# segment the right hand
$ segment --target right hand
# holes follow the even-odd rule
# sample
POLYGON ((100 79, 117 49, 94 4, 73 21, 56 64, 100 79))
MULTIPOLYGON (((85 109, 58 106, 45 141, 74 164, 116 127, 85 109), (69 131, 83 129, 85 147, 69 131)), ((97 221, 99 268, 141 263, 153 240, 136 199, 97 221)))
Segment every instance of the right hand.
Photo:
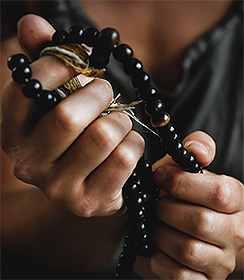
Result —
MULTIPOLYGON (((112 113, 104 117, 97 118, 100 114, 109 104, 113 95, 111 85, 106 81, 97 78, 90 81, 83 87, 58 104, 55 108, 40 117, 33 101, 23 96, 21 85, 10 79, 5 87, 2 100, 2 147, 9 156, 13 166, 15 176, 25 182, 38 186, 49 199, 62 204, 73 213, 79 216, 85 217, 110 215, 118 211, 123 206, 122 187, 135 167, 144 150, 144 141, 140 135, 131 130, 132 124, 128 116, 122 113, 112 113)), ((50 24, 40 17, 33 15, 27 15, 20 20, 18 26, 18 34, 20 42, 31 59, 36 58, 37 51, 44 42, 50 40, 55 31, 50 24)), ((53 90, 75 75, 74 70, 67 67, 60 61, 53 57, 43 57, 30 64, 33 72, 32 77, 40 81, 44 89, 53 90)), ((80 76, 81 80, 87 80, 87 78, 80 76)))

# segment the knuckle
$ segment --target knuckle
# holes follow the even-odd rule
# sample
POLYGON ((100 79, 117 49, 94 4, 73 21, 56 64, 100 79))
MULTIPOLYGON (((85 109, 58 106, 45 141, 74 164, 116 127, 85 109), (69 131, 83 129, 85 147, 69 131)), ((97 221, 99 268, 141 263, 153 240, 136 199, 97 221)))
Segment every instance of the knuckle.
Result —
POLYGON ((192 240, 188 240, 182 247, 180 251, 181 263, 184 265, 188 265, 194 263, 195 263, 198 261, 199 249, 199 245, 196 241, 192 240))
POLYGON ((86 201, 80 202, 81 201, 76 201, 72 203, 65 203, 66 208, 71 212, 77 216, 85 218, 89 218, 93 216, 93 212, 95 211, 94 207, 89 203, 84 202, 86 201))
POLYGON ((198 222, 193 222, 191 226, 192 227, 191 229, 195 234, 197 237, 206 236, 210 236, 213 232, 213 227, 214 221, 212 221, 213 217, 212 218, 212 213, 206 209, 203 210, 205 211, 199 211, 197 215, 197 219, 195 220, 198 222))
POLYGON ((31 174, 33 173, 32 168, 33 170, 33 165, 31 164, 29 164, 23 160, 18 160, 13 163, 13 172, 15 177, 20 180, 27 183, 31 183, 31 178, 32 178, 31 174))
POLYGON ((53 110, 53 120, 57 126, 67 133, 74 133, 80 130, 81 124, 80 118, 75 114, 73 112, 69 107, 70 106, 66 106, 66 103, 60 102, 53 110))
POLYGON ((219 179, 216 186, 215 185, 215 190, 213 196, 214 202, 217 206, 222 208, 226 208, 229 206, 232 199, 233 193, 233 189, 232 184, 230 181, 229 177, 225 176, 226 175, 221 175, 219 178, 219 179))
POLYGON ((85 218, 88 218, 92 216, 94 211, 96 210, 96 204, 94 199, 90 198, 85 194, 81 193, 83 186, 81 185, 73 186, 69 189, 71 190, 66 191, 65 192, 66 188, 60 184, 60 185, 56 183, 51 186, 48 186, 44 191, 45 194, 48 199, 54 202, 60 203, 72 213, 77 216, 85 218))
POLYGON ((118 169, 123 170, 127 170, 132 169, 135 165, 138 159, 131 151, 131 150, 124 146, 120 146, 119 145, 113 154, 112 153, 113 159, 118 169))
POLYGON ((87 129, 87 131, 89 134, 89 139, 98 147, 102 149, 108 149, 112 146, 113 146, 114 139, 116 139, 116 137, 114 137, 114 133, 112 129, 109 129, 110 127, 108 123, 104 122, 94 122, 92 126, 87 129))

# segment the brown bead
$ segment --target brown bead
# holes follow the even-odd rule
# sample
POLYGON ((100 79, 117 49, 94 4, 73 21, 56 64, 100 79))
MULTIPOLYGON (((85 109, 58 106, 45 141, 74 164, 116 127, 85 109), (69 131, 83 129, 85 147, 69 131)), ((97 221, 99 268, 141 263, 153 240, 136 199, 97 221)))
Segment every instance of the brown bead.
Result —
POLYGON ((169 123, 170 121, 170 115, 168 113, 164 112, 164 115, 160 118, 151 118, 151 122, 153 127, 158 128, 163 127, 169 123))
POLYGON ((118 45, 120 41, 120 36, 119 32, 115 29, 111 28, 106 28, 101 30, 99 38, 99 47, 100 47, 105 50, 109 52, 113 50, 114 46, 118 45))

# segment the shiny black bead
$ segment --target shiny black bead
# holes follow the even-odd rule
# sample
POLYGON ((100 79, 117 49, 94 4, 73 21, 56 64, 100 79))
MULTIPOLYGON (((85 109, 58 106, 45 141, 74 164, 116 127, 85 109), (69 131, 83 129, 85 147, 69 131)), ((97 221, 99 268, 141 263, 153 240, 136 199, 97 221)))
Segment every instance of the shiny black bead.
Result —
POLYGON ((98 40, 97 44, 99 49, 100 49, 107 52, 112 52, 114 48, 114 47, 118 45, 120 40, 120 35, 118 31, 116 29, 112 28, 105 28, 101 30, 98 40))
POLYGON ((157 98, 157 95, 156 97, 151 99, 150 102, 149 102, 145 105, 145 109, 146 113, 154 118, 158 118, 162 117, 165 112, 164 108, 164 104, 161 100, 157 98))
POLYGON ((144 218, 145 218, 148 213, 147 208, 143 205, 137 208, 132 209, 128 209, 128 217, 130 221, 131 219, 132 224, 138 223, 139 222, 144 218))
POLYGON ((67 42, 68 36, 68 32, 64 30, 59 30, 57 31, 53 34, 52 39, 53 43, 58 44, 56 45, 65 44, 67 42))
POLYGON ((55 91, 51 91, 43 90, 41 92, 37 94, 34 100, 38 108, 42 111, 46 112, 50 110, 56 106, 61 100, 61 99, 55 91))
POLYGON ((122 265, 127 265, 125 266, 133 265, 136 259, 136 256, 134 252, 128 251, 129 252, 124 252, 120 254, 119 259, 119 263, 122 265))
POLYGON ((32 75, 32 71, 30 67, 28 66, 23 66, 19 67, 16 67, 13 69, 12 76, 15 82, 22 84, 23 84, 29 81, 32 75))
POLYGON ((106 67, 109 62, 110 54, 108 53, 101 52, 95 49, 90 57, 90 66, 98 69, 102 69, 106 67))
POLYGON ((124 252, 120 254, 118 263, 116 269, 116 278, 122 279, 126 279, 130 278, 130 275, 133 271, 133 266, 136 260, 136 256, 134 251, 126 250, 128 251, 122 251, 124 252))
POLYGON ((36 95, 42 91, 42 87, 41 83, 37 80, 33 79, 31 79, 28 83, 24 84, 22 90, 25 96, 29 98, 35 98, 36 95))
POLYGON ((151 85, 148 85, 150 86, 141 89, 139 93, 140 98, 144 101, 146 102, 150 102, 151 100, 151 99, 155 98, 159 99, 160 98, 159 95, 158 91, 151 85))
POLYGON ((141 188, 140 187, 141 183, 141 179, 137 176, 133 176, 131 177, 130 177, 124 186, 122 190, 122 193, 124 197, 127 197, 134 194, 135 196, 141 188))
POLYGON ((23 54, 17 54, 15 55, 14 55, 8 58, 7 64, 9 69, 12 70, 17 67, 25 66, 29 64, 29 59, 23 54))
POLYGON ((125 63, 131 59, 133 55, 133 51, 131 47, 129 45, 125 44, 120 44, 120 45, 115 48, 114 47, 113 54, 114 57, 117 61, 125 63))
POLYGON ((134 251, 135 247, 135 240, 134 236, 132 237, 131 235, 127 235, 127 237, 125 237, 124 245, 123 246, 123 250, 124 252, 130 250, 130 251, 134 251))
POLYGON ((122 60, 125 61, 124 66, 124 72, 128 75, 130 76, 139 71, 142 71, 143 70, 143 66, 141 62, 141 61, 136 58, 128 59, 128 61, 127 61, 126 57, 125 59, 122 60))
POLYGON ((186 171, 191 170, 192 168, 197 162, 196 156, 192 153, 188 151, 188 153, 186 153, 182 159, 178 162, 182 168, 186 171))
POLYGON ((140 71, 132 75, 132 83, 133 87, 140 90, 150 85, 150 78, 148 74, 144 71, 140 71))
POLYGON ((68 39, 69 43, 76 43, 80 44, 83 43, 84 38, 83 40, 84 29, 79 25, 76 25, 72 26, 69 30, 69 34, 68 39))
POLYGON ((147 238, 143 240, 139 240, 137 244, 136 251, 137 254, 143 257, 148 257, 153 255, 155 251, 155 245, 152 239, 151 238, 147 238))
POLYGON ((167 150, 167 153, 171 155, 173 157, 181 156, 182 151, 180 151, 184 148, 181 142, 179 135, 176 130, 174 126, 170 123, 163 127, 158 130, 159 135, 162 137, 162 138, 167 150))
POLYGON ((100 32, 95 28, 91 28, 93 27, 86 29, 83 34, 83 39, 85 44, 90 47, 94 47, 97 43, 100 32))

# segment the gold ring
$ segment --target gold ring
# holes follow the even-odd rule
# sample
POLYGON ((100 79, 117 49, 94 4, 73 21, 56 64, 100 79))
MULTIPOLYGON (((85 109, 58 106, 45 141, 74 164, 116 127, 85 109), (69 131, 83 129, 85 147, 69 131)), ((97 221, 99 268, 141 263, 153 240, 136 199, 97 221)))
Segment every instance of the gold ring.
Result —
POLYGON ((73 78, 72 78, 62 85, 55 90, 63 100, 65 98, 77 90, 83 87, 82 86, 80 82, 80 81, 77 76, 73 78))

